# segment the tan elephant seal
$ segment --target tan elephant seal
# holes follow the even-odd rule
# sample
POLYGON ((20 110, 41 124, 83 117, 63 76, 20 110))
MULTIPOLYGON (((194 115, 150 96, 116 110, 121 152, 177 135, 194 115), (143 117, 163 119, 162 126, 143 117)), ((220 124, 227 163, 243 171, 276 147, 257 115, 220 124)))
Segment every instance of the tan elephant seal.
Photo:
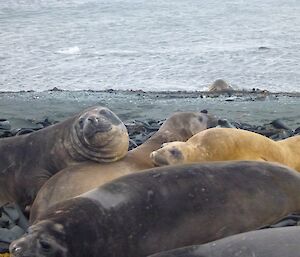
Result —
POLYGON ((227 82, 222 79, 217 79, 217 80, 213 82, 214 83, 210 85, 208 91, 211 92, 222 92, 233 91, 233 89, 230 85, 229 86, 227 82))
POLYGON ((31 209, 30 220, 34 221, 42 212, 46 210, 52 205, 63 200, 67 199, 88 191, 96 187, 121 176, 150 168, 154 166, 149 156, 152 151, 160 148, 163 143, 173 141, 185 141, 200 131, 217 125, 217 119, 213 116, 206 113, 194 112, 178 112, 169 117, 155 134, 143 144, 132 150, 121 160, 111 163, 95 163, 89 162, 78 165, 74 167, 70 167, 63 170, 58 173, 53 177, 42 187, 37 196, 31 209))
POLYGON ((20 136, 2 139, 0 141, 0 205, 9 202, 17 202, 23 211, 26 206, 31 205, 40 187, 53 175, 60 170, 72 165, 88 160, 103 162, 111 162, 124 157, 128 150, 128 134, 125 126, 122 122, 113 112, 106 108, 97 106, 90 108, 64 121, 32 133, 20 136))
POLYGON ((45 212, 28 230, 28 234, 11 244, 10 250, 13 257, 79 257, 83 256, 94 257, 144 257, 154 253, 195 244, 201 244, 235 234, 256 229, 277 221, 289 214, 300 211, 300 174, 284 166, 263 162, 239 161, 241 162, 220 162, 171 166, 155 168, 142 172, 121 177, 86 193, 68 200, 58 203, 45 212))
POLYGON ((300 171, 300 162, 299 158, 300 154, 300 136, 295 136, 276 142, 268 138, 256 133, 244 130, 231 128, 211 128, 211 129, 201 132, 193 136, 186 142, 174 142, 165 144, 162 148, 151 153, 151 158, 157 166, 181 164, 185 163, 213 161, 236 160, 256 160, 277 162, 283 164, 300 171))

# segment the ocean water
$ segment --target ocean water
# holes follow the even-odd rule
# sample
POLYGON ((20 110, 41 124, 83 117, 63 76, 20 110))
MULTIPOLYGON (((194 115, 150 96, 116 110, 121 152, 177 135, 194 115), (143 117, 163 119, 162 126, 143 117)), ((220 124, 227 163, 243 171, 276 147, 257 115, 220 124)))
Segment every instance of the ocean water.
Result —
POLYGON ((68 90, 81 90, 86 89, 101 90, 110 88, 117 89, 170 90, 203 90, 216 79, 223 78, 235 88, 260 88, 272 91, 300 91, 300 0, 213 0, 207 1, 189 0, 36 0, 0 0, 0 91, 12 91, 29 90, 42 91, 56 87, 68 90))

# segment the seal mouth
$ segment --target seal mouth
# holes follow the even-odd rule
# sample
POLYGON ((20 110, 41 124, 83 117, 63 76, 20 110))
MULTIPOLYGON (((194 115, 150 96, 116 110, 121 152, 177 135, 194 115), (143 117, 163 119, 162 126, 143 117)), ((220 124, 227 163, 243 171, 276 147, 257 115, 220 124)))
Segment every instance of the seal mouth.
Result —
POLYGON ((153 151, 150 155, 150 157, 155 165, 158 166, 165 166, 169 165, 169 162, 165 159, 167 158, 165 158, 156 151, 153 151))
POLYGON ((112 126, 111 122, 106 118, 104 117, 97 117, 94 116, 87 118, 87 121, 88 125, 92 127, 97 132, 106 132, 110 130, 111 130, 112 126))

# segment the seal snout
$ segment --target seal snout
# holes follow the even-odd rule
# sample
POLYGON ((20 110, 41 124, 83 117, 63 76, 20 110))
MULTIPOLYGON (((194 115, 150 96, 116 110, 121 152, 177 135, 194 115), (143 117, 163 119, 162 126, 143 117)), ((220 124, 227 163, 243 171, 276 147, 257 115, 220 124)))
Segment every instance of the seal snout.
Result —
POLYGON ((91 116, 87 118, 87 122, 88 121, 90 125, 94 127, 96 132, 107 132, 111 130, 112 129, 112 125, 110 121, 107 119, 103 117, 91 116))
POLYGON ((166 158, 164 158, 161 154, 156 151, 153 151, 150 155, 150 157, 153 162, 156 166, 160 166, 169 165, 169 163, 166 158))
POLYGON ((16 241, 12 243, 9 248, 10 253, 12 257, 30 257, 30 255, 25 253, 24 252, 24 248, 20 242, 16 241))

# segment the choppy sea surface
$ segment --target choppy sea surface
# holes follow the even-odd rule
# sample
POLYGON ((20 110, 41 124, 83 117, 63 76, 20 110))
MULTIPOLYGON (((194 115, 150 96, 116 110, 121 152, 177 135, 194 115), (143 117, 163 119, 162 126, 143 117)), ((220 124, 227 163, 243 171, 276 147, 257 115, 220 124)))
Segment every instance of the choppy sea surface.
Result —
POLYGON ((68 90, 81 90, 86 89, 101 90, 110 88, 117 89, 170 90, 197 90, 204 89, 216 79, 223 78, 236 88, 261 88, 273 91, 300 91, 300 0, 212 0, 208 1, 190 0, 62 0, 0 0, 0 91, 14 91, 29 90, 42 91, 56 87, 68 90))

